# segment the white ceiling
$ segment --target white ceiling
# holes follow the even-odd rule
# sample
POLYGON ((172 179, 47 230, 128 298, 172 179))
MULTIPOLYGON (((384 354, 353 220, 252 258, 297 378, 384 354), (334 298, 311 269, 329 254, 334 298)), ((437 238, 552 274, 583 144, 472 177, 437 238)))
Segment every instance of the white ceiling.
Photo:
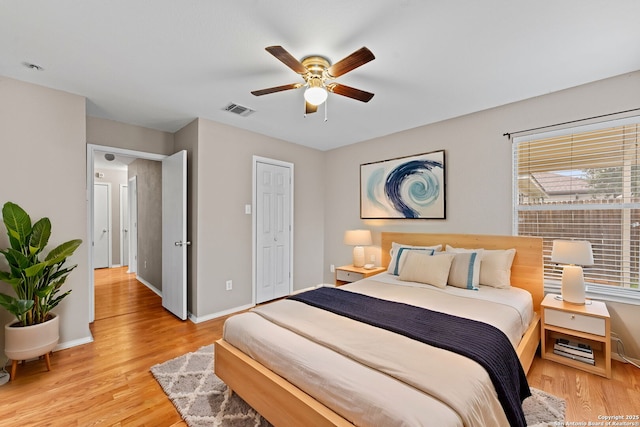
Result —
POLYGON ((587 83, 640 69, 640 1, 636 0, 351 0, 326 0, 319 2, 292 0, 247 0, 225 1, 203 0, 0 0, 0 75, 87 96, 87 115, 174 132, 198 116, 307 146, 325 150, 587 83), (304 118, 302 89, 255 97, 249 91, 303 81, 300 77, 264 50, 268 45, 281 45, 297 58, 319 53, 335 62, 366 45, 377 59, 339 78, 337 82, 375 93, 375 97, 367 104, 333 94, 329 95, 327 123, 322 106, 317 113, 304 118), (221 110, 231 101, 257 111, 243 118, 221 110), (24 62, 43 66, 42 72, 27 68, 24 62))

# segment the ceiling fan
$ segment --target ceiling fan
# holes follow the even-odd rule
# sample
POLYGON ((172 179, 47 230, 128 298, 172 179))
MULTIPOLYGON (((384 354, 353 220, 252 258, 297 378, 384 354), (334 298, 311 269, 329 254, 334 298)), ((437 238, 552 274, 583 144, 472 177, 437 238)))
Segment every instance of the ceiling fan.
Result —
POLYGON ((327 58, 320 56, 308 56, 299 61, 281 46, 270 46, 265 48, 271 54, 294 71, 302 76, 304 83, 296 83, 268 88, 250 92, 256 96, 260 96, 277 92, 306 87, 304 95, 305 101, 305 113, 309 114, 317 111, 317 106, 325 102, 329 92, 348 97, 363 102, 368 102, 375 94, 332 81, 336 78, 374 59, 373 53, 365 46, 332 65, 327 58))

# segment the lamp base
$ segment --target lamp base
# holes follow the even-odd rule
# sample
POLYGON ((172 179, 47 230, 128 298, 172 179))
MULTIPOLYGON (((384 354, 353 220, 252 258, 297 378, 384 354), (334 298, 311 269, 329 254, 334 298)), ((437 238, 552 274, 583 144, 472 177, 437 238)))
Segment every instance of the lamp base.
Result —
POLYGON ((353 251, 353 263, 354 267, 363 267, 365 263, 365 258, 364 247, 360 246, 354 246, 353 251))
POLYGON ((585 305, 585 289, 583 271, 582 266, 570 265, 566 265, 563 270, 562 279, 562 298, 564 302, 579 305, 585 305))

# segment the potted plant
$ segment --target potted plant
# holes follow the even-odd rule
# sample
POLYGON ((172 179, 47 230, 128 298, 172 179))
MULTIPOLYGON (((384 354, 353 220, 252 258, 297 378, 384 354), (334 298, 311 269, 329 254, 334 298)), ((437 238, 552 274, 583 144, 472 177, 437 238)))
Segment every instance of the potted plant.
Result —
POLYGON ((5 354, 13 361, 12 372, 12 380, 15 375, 15 368, 18 360, 25 360, 44 355, 47 361, 47 368, 50 368, 48 355, 58 343, 58 317, 51 312, 72 290, 60 293, 68 275, 78 265, 66 266, 65 263, 83 241, 79 239, 71 240, 62 244, 51 250, 44 257, 43 252, 48 243, 51 232, 51 221, 45 217, 32 224, 30 216, 16 203, 6 202, 2 210, 3 221, 8 233, 10 247, 0 251, 7 261, 9 271, 0 271, 0 280, 9 284, 15 292, 15 296, 0 293, 0 305, 8 310, 17 319, 5 325, 5 354))

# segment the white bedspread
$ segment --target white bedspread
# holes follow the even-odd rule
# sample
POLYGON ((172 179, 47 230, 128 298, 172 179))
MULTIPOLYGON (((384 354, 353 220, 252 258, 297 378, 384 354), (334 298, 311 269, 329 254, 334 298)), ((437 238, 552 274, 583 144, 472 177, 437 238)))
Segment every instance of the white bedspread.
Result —
MULTIPOLYGON (((367 426, 393 425, 420 426, 508 426, 507 421, 487 373, 480 365, 462 356, 417 342, 405 337, 291 300, 284 300, 256 308, 251 312, 232 317, 225 324, 224 339, 317 399, 356 425, 367 426)), ((516 346, 525 325, 520 325, 527 317, 519 302, 515 308, 505 304, 505 292, 477 292, 459 289, 440 291, 430 287, 393 283, 395 279, 383 275, 346 285, 342 289, 433 309, 439 306, 445 312, 485 321, 503 330, 516 346), (462 294, 457 291, 476 294, 475 298, 462 294)))

